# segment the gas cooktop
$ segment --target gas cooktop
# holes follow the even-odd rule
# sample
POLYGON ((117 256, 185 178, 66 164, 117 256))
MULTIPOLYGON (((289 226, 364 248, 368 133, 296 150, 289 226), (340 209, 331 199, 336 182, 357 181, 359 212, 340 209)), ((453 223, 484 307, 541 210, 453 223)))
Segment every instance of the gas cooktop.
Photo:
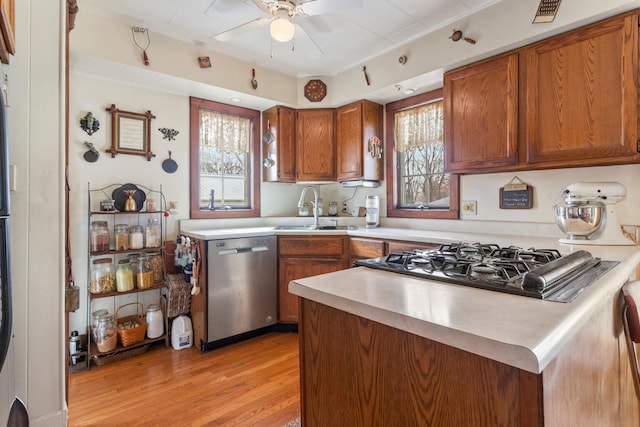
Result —
POLYGON ((393 254, 383 257, 356 261, 353 266, 361 266, 438 281, 559 302, 571 302, 585 289, 618 263, 613 261, 604 261, 583 250, 562 256, 556 249, 525 249, 513 246, 504 247, 494 244, 470 243, 461 242, 453 244, 446 244, 434 249, 419 249, 393 254))

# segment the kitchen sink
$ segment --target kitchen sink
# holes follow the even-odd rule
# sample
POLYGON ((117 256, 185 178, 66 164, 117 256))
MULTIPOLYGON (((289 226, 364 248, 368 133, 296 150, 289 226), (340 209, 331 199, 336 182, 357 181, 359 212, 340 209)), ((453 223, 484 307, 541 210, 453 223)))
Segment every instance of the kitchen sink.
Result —
POLYGON ((307 230, 312 231, 316 230, 320 231, 325 230, 354 230, 358 228, 355 226, 344 226, 326 225, 322 225, 315 229, 313 225, 283 225, 274 227, 274 230, 294 230, 292 231, 298 230, 303 231, 307 230))
POLYGON ((274 227, 274 230, 313 230, 315 229, 313 225, 300 226, 298 225, 281 225, 283 226, 278 226, 274 227))

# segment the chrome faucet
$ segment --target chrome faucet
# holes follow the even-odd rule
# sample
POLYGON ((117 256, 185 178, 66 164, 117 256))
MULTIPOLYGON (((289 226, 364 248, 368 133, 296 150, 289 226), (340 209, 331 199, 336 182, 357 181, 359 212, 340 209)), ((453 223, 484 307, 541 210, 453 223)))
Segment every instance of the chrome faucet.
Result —
POLYGON ((302 191, 300 198, 298 202, 298 206, 299 208, 303 207, 304 199, 307 190, 312 190, 314 195, 313 208, 314 220, 313 229, 319 229, 319 222, 318 199, 318 193, 316 189, 311 186, 305 186, 302 191))

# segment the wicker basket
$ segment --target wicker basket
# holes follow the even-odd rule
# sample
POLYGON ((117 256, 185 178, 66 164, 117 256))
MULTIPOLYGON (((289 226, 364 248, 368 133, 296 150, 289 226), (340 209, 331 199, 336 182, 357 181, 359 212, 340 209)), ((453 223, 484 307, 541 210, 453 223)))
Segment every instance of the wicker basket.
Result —
POLYGON ((144 318, 144 309, 142 303, 131 303, 120 306, 116 311, 116 326, 118 335, 119 335, 122 346, 125 347, 135 344, 144 340, 147 327, 147 324, 144 318), (139 306, 140 314, 133 315, 120 318, 118 315, 121 309, 129 305, 134 305, 134 304, 139 306), (139 326, 126 329, 121 328, 120 325, 129 321, 136 321, 139 326))
POLYGON ((167 274, 168 282, 168 308, 167 315, 171 318, 175 317, 182 313, 186 314, 190 312, 191 294, 192 285, 185 282, 184 278, 184 274, 167 274))

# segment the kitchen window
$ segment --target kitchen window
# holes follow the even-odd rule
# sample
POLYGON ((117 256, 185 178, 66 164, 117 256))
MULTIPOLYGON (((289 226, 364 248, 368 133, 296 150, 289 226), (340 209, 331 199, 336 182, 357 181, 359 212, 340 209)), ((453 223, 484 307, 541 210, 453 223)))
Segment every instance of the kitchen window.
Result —
POLYGON ((190 200, 191 218, 217 218, 256 217, 260 216, 259 201, 259 177, 255 171, 259 171, 259 139, 257 131, 259 125, 260 115, 259 111, 244 108, 191 97, 190 102, 190 200))
POLYGON ((440 89, 391 103, 386 105, 386 117, 387 141, 391 141, 392 149, 387 150, 387 192, 390 196, 387 202, 387 217, 436 218, 446 219, 458 218, 459 208, 459 180, 457 175, 444 173, 444 153, 445 147, 443 135, 443 105, 442 90, 440 89))

